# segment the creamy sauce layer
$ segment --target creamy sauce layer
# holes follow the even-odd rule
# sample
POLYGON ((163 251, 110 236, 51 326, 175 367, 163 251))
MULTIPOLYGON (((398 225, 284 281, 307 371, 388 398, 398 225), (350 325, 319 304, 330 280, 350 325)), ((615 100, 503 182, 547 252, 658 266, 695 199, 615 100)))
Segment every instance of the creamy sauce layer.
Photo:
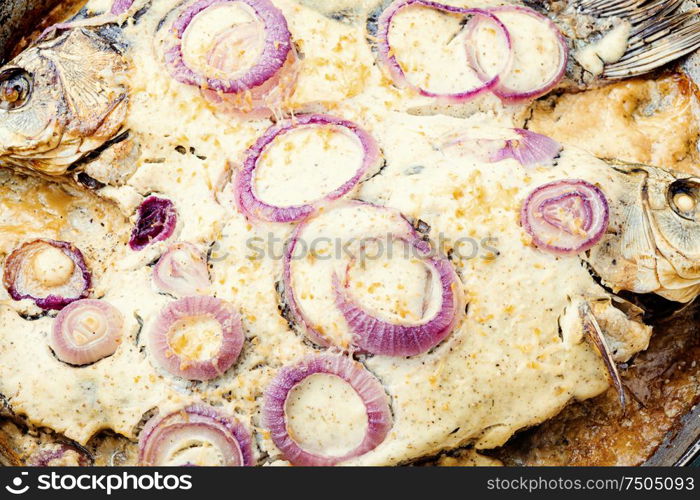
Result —
MULTIPOLYGON (((485 449, 503 444, 517 430, 548 419, 571 400, 593 397, 609 386, 599 354, 578 334, 558 334, 558 320, 574 298, 607 297, 577 257, 557 258, 534 248, 518 223, 520 205, 530 189, 559 178, 580 177, 605 187, 612 202, 618 195, 604 162, 568 147, 556 167, 525 170, 513 159, 492 164, 443 146, 454 135, 498 135, 490 127, 519 125, 519 108, 506 108, 491 96, 462 107, 433 108, 433 102, 397 88, 377 66, 362 23, 343 23, 290 0, 274 0, 286 16, 295 42, 304 54, 297 86, 290 104, 294 111, 323 111, 358 123, 377 139, 387 163, 381 174, 363 183, 353 197, 397 209, 412 221, 420 220, 429 226, 428 237, 445 254, 450 253, 468 309, 448 339, 432 351, 412 358, 367 357, 366 366, 382 383, 390 399, 395 423, 383 444, 350 464, 397 464, 470 443, 485 449), (448 114, 424 116, 437 110, 448 114)), ((173 200, 180 218, 174 238, 211 249, 212 294, 239 308, 247 338, 236 366, 212 382, 190 383, 155 367, 143 339, 163 307, 174 299, 153 289, 150 266, 171 240, 134 253, 125 245, 131 226, 116 214, 105 218, 123 221, 108 231, 92 232, 89 224, 66 229, 58 209, 74 201, 37 203, 32 218, 16 210, 25 221, 9 246, 35 235, 62 234, 92 255, 114 255, 106 260, 94 293, 119 308, 125 319, 124 340, 114 355, 78 370, 54 358, 45 341, 53 321, 50 315, 30 322, 17 314, 15 304, 5 301, 0 309, 0 391, 33 425, 50 427, 83 444, 103 428, 136 440, 142 416, 153 409, 163 415, 189 402, 204 401, 238 417, 255 435, 256 456, 266 463, 279 463, 279 453, 259 419, 263 391, 281 367, 315 351, 298 328, 291 328, 280 312, 281 244, 296 226, 246 221, 222 187, 240 165, 247 148, 272 124, 269 120, 240 121, 217 113, 197 89, 175 82, 166 70, 153 41, 158 23, 177 2, 155 1, 137 25, 129 21, 123 32, 130 44, 130 107, 127 124, 140 148, 135 170, 123 186, 110 186, 100 191, 131 218, 142 197, 155 193, 173 200)), ((270 151, 257 178, 259 193, 272 202, 305 202, 344 179, 359 162, 357 144, 335 135, 321 148, 310 130, 285 137, 281 148, 270 151)), ((364 430, 361 407, 342 381, 316 376, 294 391, 287 408, 296 415, 292 433, 309 447, 341 454, 356 445, 364 430)), ((414 319, 426 314, 423 300, 429 293, 431 279, 420 262, 380 259, 367 267, 351 269, 353 291, 365 305, 383 315, 414 319)), ((350 338, 326 288, 329 266, 306 256, 295 269, 294 280, 305 312, 340 344, 350 338)), ((311 225, 311 235, 348 237, 391 232, 396 225, 370 215, 334 218, 336 226, 311 225)), ((445 36, 443 16, 414 18, 417 37, 445 36)), ((202 445, 179 454, 194 462, 217 462, 216 452, 202 445)), ((624 318, 617 341, 643 348, 645 338, 637 331, 629 339, 624 318)), ((433 79, 426 83, 443 90, 457 88, 457 80, 433 79)), ((0 228, 15 224, 9 217, 0 228)))

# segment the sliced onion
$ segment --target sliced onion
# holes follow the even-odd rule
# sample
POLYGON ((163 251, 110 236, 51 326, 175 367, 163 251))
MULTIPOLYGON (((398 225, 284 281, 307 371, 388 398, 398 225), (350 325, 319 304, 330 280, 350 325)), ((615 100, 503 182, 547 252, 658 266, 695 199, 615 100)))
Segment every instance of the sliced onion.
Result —
POLYGON ((27 465, 33 467, 79 466, 83 467, 92 465, 93 459, 89 455, 86 450, 64 443, 56 443, 43 447, 31 455, 27 460, 27 465))
POLYGON ((125 13, 133 6, 134 0, 114 0, 110 9, 110 13, 113 15, 118 16, 125 13))
POLYGON ((247 429, 237 419, 220 413, 208 405, 194 404, 161 418, 157 416, 152 418, 144 427, 139 436, 139 464, 143 466, 182 466, 205 465, 234 466, 253 466, 254 462, 251 437, 247 429))
MULTIPOLYGON (((307 237, 308 228, 313 224, 319 225, 326 231, 331 231, 341 223, 334 223, 332 218, 336 216, 348 216, 353 222, 353 234, 347 237, 347 241, 360 238, 370 239, 383 231, 390 232, 392 239, 405 242, 414 251, 413 255, 423 263, 438 284, 439 293, 427 293, 423 298, 424 310, 433 312, 414 324, 399 321, 393 322, 381 319, 364 310, 347 292, 347 278, 342 285, 339 276, 347 276, 347 272, 354 259, 338 259, 331 264, 334 268, 329 269, 328 277, 331 299, 340 313, 339 322, 345 320, 353 347, 369 353, 396 356, 408 356, 423 353, 440 343, 450 334, 459 317, 461 296, 458 278, 451 264, 445 257, 435 255, 431 247, 401 214, 390 209, 353 201, 310 219, 299 225, 286 245, 283 276, 285 300, 297 323, 302 326, 309 339, 322 346, 329 346, 333 343, 324 330, 323 325, 318 325, 304 309, 293 279, 293 267, 296 261, 299 242, 318 237, 345 243, 344 239, 331 232, 307 237), (360 234, 356 236, 354 232, 364 230, 366 224, 377 233, 360 234), (365 216, 377 217, 369 222, 360 221, 365 216)), ((322 284, 317 283, 314 294, 323 295, 322 284)), ((314 259, 310 265, 315 266, 328 261, 314 259)), ((341 348, 349 347, 336 341, 341 348)))
MULTIPOLYGON (((217 110, 239 118, 254 119, 262 119, 283 107, 284 103, 293 93, 298 76, 300 67, 296 51, 293 46, 282 68, 271 78, 259 86, 244 92, 233 94, 226 94, 216 90, 202 89, 202 95, 215 106, 217 110)), ((236 52, 235 47, 244 43, 246 37, 251 36, 250 27, 238 29, 233 28, 221 33, 207 56, 209 65, 227 74, 232 74, 237 66, 236 52)))
POLYGON ((91 288, 91 274, 80 250, 70 243, 46 239, 39 239, 24 244, 12 252, 6 259, 3 277, 3 283, 13 300, 31 299, 40 308, 48 310, 59 310, 74 301, 88 296, 91 288))
POLYGON ((425 243, 420 238, 411 242, 419 253, 424 253, 424 263, 428 269, 439 277, 440 289, 440 304, 433 316, 423 320, 417 324, 399 324, 380 319, 365 311, 348 293, 348 283, 341 284, 337 275, 333 275, 334 288, 336 292, 336 303, 346 320, 350 329, 354 333, 354 344, 365 352, 381 355, 396 356, 412 356, 426 352, 440 343, 451 333, 457 319, 458 298, 455 292, 455 287, 458 279, 451 264, 447 259, 439 257, 431 257, 418 246, 418 242, 425 243))
MULTIPOLYGON (((309 216, 325 203, 339 198, 349 193, 379 161, 380 157, 379 147, 373 137, 357 125, 349 121, 326 115, 312 114, 295 117, 273 126, 266 131, 247 152, 242 168, 235 181, 235 196, 242 211, 248 216, 263 220, 275 222, 291 222, 300 220, 309 216), (306 204, 287 206, 275 206, 264 202, 256 195, 254 187, 255 172, 259 161, 275 139, 298 128, 309 126, 331 128, 355 136, 364 152, 362 164, 351 178, 322 198, 306 204)), ((334 168, 334 165, 319 165, 319 168, 334 168)))
POLYGON ((205 96, 214 102, 225 100, 227 105, 236 108, 238 102, 242 111, 252 111, 260 107, 262 100, 265 106, 270 103, 265 101, 276 87, 283 84, 287 88, 293 84, 297 59, 284 14, 268 0, 199 0, 186 7, 173 22, 170 30, 172 37, 166 41, 164 52, 166 62, 173 78, 182 83, 198 87, 205 91, 205 96), (206 10, 220 8, 230 3, 237 3, 246 8, 256 20, 257 30, 256 35, 262 37, 260 54, 250 66, 239 71, 230 71, 237 67, 238 53, 235 49, 245 40, 245 27, 233 27, 218 34, 208 54, 201 54, 207 61, 208 70, 206 74, 188 64, 184 53, 189 28, 195 26, 196 18, 206 10), (239 96, 235 100, 220 95, 239 96))
MULTIPOLYGON (((423 96, 437 98, 453 103, 463 102, 474 98, 494 88, 499 82, 499 75, 496 74, 487 79, 483 78, 483 73, 476 72, 481 80, 481 84, 457 93, 436 93, 416 86, 410 82, 394 54, 391 46, 390 33, 392 21, 396 15, 405 9, 414 6, 418 6, 458 15, 472 16, 472 19, 486 18, 495 26, 500 35, 501 42, 505 48, 507 55, 511 53, 511 41, 509 32, 497 17, 483 9, 457 7, 427 0, 397 0, 388 6, 379 17, 377 26, 378 50, 379 59, 388 70, 395 84, 413 89, 423 96)), ((509 66, 509 56, 502 63, 502 70, 506 70, 509 66)), ((468 61, 465 60, 465 67, 468 68, 468 61)))
POLYGON ((519 137, 508 139, 475 138, 463 135, 448 141, 441 147, 446 148, 458 146, 462 150, 488 163, 498 162, 507 159, 513 159, 519 162, 524 167, 551 165, 561 151, 562 147, 558 142, 546 136, 523 129, 517 128, 512 131, 519 137))
POLYGON ((499 161, 510 158, 517 160, 523 167, 551 164, 561 151, 562 147, 558 142, 546 136, 523 129, 517 128, 513 130, 519 135, 519 139, 509 139, 505 141, 504 147, 498 150, 492 158, 492 161, 499 161))
POLYGON ((70 304, 59 312, 54 321, 49 343, 55 354, 61 361, 74 365, 84 365, 92 363, 111 355, 116 351, 121 341, 123 329, 123 317, 119 310, 105 301, 93 299, 83 299, 70 304))
POLYGON ((308 466, 331 466, 368 453, 384 441, 392 426, 392 418, 387 395, 380 382, 359 363, 344 356, 327 354, 311 356, 294 365, 282 368, 278 374, 265 391, 263 407, 263 424, 270 432, 272 440, 282 453, 285 459, 295 465, 308 466), (303 449, 289 432, 286 410, 288 397, 292 390, 313 374, 325 374, 337 376, 349 384, 356 392, 364 404, 367 412, 368 426, 363 439, 357 447, 341 456, 330 456, 311 453, 303 449))
POLYGON ((142 250, 148 246, 154 243, 166 240, 172 235, 177 224, 177 212, 173 203, 169 200, 152 195, 145 199, 140 206, 138 210, 136 225, 132 231, 131 238, 129 242, 130 247, 136 251, 142 250))
POLYGON ((609 210, 607 199, 599 188, 583 180, 560 180, 540 186, 529 195, 522 207, 521 214, 521 223, 539 248, 558 254, 567 255, 577 254, 590 248, 600 241, 608 226, 609 210))
POLYGON ((190 380, 209 380, 219 377, 235 363, 242 349, 244 337, 240 316, 232 305, 222 300, 210 296, 184 297, 163 308, 150 333, 150 349, 153 356, 161 366, 171 374, 190 380), (209 329, 213 326, 219 331, 213 332, 209 329))
POLYGON ((186 242, 182 242, 170 246, 154 267, 153 274, 153 280, 156 287, 161 291, 181 297, 206 294, 211 284, 205 254, 194 245, 186 242))
POLYGON ((499 20, 501 24, 496 24, 493 19, 482 16, 475 17, 470 20, 467 27, 467 49, 468 59, 472 67, 476 69, 483 82, 490 82, 496 75, 501 77, 493 89, 493 93, 508 103, 534 99, 547 93, 560 81, 564 74, 568 59, 568 46, 559 28, 546 17, 527 7, 509 5, 486 9, 499 20), (547 66, 543 76, 538 75, 526 84, 519 82, 525 75, 530 75, 534 71, 540 71, 545 62, 536 61, 532 50, 520 43, 520 35, 529 40, 536 36, 541 37, 546 35, 551 38, 550 42, 556 45, 558 52, 556 57, 546 62, 547 66), (491 65, 485 58, 491 51, 491 33, 494 27, 502 27, 509 31, 512 42, 512 60, 507 71, 503 71, 501 61, 497 60, 491 65), (534 20, 539 24, 537 29, 524 30, 523 16, 534 20))

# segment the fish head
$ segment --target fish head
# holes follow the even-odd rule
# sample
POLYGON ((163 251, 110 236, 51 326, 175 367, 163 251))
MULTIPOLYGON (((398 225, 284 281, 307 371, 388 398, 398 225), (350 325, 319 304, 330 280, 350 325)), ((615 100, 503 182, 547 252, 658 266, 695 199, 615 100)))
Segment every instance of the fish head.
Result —
POLYGON ((606 285, 616 290, 623 289, 638 293, 656 293, 670 300, 687 303, 700 294, 700 178, 647 165, 627 165, 618 163, 612 166, 616 173, 614 177, 616 186, 612 188, 610 227, 600 244, 589 252, 587 260, 606 285))
POLYGON ((50 175, 61 175, 77 160, 104 144, 121 130, 127 114, 128 92, 126 81, 127 64, 118 45, 96 30, 80 28, 55 32, 24 51, 0 70, 0 163, 8 163, 50 175))

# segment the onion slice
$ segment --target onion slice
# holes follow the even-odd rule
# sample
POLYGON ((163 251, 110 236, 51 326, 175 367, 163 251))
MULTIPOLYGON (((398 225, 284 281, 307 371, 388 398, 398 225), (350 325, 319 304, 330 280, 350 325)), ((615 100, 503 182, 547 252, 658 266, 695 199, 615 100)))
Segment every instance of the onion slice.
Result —
POLYGON ((40 239, 23 244, 7 257, 3 276, 3 283, 12 299, 16 301, 30 299, 39 307, 46 310, 59 310, 72 302, 88 296, 91 288, 91 275, 81 251, 70 243, 46 239, 40 239))
POLYGON ((251 436, 247 429, 237 419, 223 414, 208 405, 194 404, 163 417, 153 417, 144 427, 139 436, 139 464, 143 466, 173 466, 196 465, 244 466, 253 466, 254 462, 251 436))
POLYGON ((527 7, 509 5, 485 9, 499 20, 499 25, 490 18, 482 16, 472 18, 467 25, 467 55, 471 66, 476 69, 481 79, 485 83, 500 75, 500 79, 493 88, 493 93, 506 102, 516 102, 535 99, 545 94, 555 87, 564 75, 568 59, 568 46, 564 37, 558 27, 546 17, 527 7), (501 28, 502 25, 509 32, 512 43, 512 59, 507 71, 503 71, 501 62, 497 60, 493 65, 484 59, 492 50, 491 33, 494 27, 501 28), (537 52, 547 43, 556 46, 557 54, 553 59, 546 61, 539 61, 537 52), (528 44, 523 44, 523 40, 531 41, 536 36, 539 42, 534 48, 528 44), (530 30, 525 27, 534 21, 537 25, 530 30), (546 69, 542 75, 532 73, 542 70, 543 65, 546 69), (524 83, 522 79, 532 77, 524 83))
MULTIPOLYGON (((325 347, 335 344, 344 349, 351 348, 374 354, 394 356, 408 356, 420 354, 436 346, 450 334, 459 318, 461 298, 461 285, 452 265, 446 258, 434 252, 432 248, 400 213, 390 209, 356 201, 352 201, 302 222, 297 228, 286 245, 283 276, 285 301, 298 324, 303 326, 305 333, 313 342, 325 347), (366 242, 385 235, 390 236, 391 241, 402 241, 412 250, 411 255, 420 261, 429 271, 431 288, 439 293, 428 292, 423 296, 424 310, 432 312, 415 323, 394 322, 381 319, 364 310, 348 292, 348 271, 356 256, 345 254, 350 250, 345 243, 366 242), (310 266, 311 270, 318 265, 329 266, 327 276, 315 278, 329 279, 330 308, 335 305, 339 315, 337 320, 310 316, 304 306, 310 299, 299 294, 294 279, 295 266, 310 266), (333 261, 327 259, 299 259, 298 248, 308 251, 309 243, 317 240, 340 241, 343 254, 333 261), (330 328, 348 329, 350 347, 343 341, 330 337, 327 333, 330 328), (352 225, 350 234, 340 236, 331 231, 343 225, 345 219, 352 225), (345 281, 341 282, 339 276, 345 276, 345 281), (365 230, 377 232, 364 234, 365 230), (334 220, 336 216, 344 219, 334 220), (323 231, 315 233, 319 228, 323 231)), ((318 283, 313 293, 317 301, 325 292, 325 283, 318 283)), ((388 250, 385 255, 390 256, 394 254, 388 250)))
POLYGON ((111 355, 116 351, 120 343, 123 330, 123 317, 117 308, 104 301, 93 299, 83 299, 70 304, 59 312, 54 321, 49 343, 56 356, 62 361, 74 365, 84 365, 92 363, 111 355))
POLYGON ((235 363, 242 349, 244 337, 240 316, 232 305, 222 300, 208 296, 184 297, 171 303, 162 310, 150 332, 150 346, 151 353, 158 363, 171 374, 190 380, 209 380, 219 377, 235 363))
POLYGON ((571 179, 556 181, 540 186, 529 195, 521 208, 521 224, 532 238, 535 245, 544 250, 561 255, 573 255, 587 250, 599 242, 608 227, 609 217, 609 209, 607 199, 599 188, 583 180, 571 179))
MULTIPOLYGON (((397 0, 389 5, 379 16, 377 24, 377 50, 380 61, 388 70, 395 84, 401 87, 407 87, 413 89, 423 96, 441 99, 449 103, 458 103, 470 100, 494 88, 499 82, 499 75, 495 74, 488 78, 483 78, 483 72, 478 72, 476 66, 474 69, 481 80, 481 84, 457 93, 438 93, 426 90, 410 83, 405 73, 392 50, 390 36, 391 24, 395 16, 405 9, 414 6, 418 6, 458 15, 472 16, 472 20, 481 17, 488 19, 496 28, 508 54, 511 52, 511 42, 510 35, 504 24, 494 15, 483 9, 457 7, 427 0, 397 0)), ((509 58, 502 62, 502 70, 508 69, 510 62, 509 58)), ((465 61, 465 68, 469 68, 468 61, 465 61)))
POLYGON ((551 164, 561 151, 563 147, 556 141, 546 136, 523 129, 517 128, 513 130, 520 137, 517 139, 510 139, 506 140, 504 146, 500 149, 492 156, 491 161, 495 162, 510 158, 514 159, 525 167, 529 167, 539 165, 551 164))
POLYGON ((181 242, 170 246, 166 252, 162 255, 153 270, 153 281, 158 290, 180 297, 206 294, 211 284, 205 255, 193 244, 186 242, 181 242))
POLYGON ((342 285, 337 275, 333 275, 333 281, 336 294, 336 305, 342 313, 354 335, 354 344, 363 351, 373 354, 392 356, 414 356, 428 351, 440 343, 451 333, 457 318, 458 299, 454 289, 458 279, 451 264, 445 257, 430 257, 421 244, 425 242, 418 238, 411 242, 419 254, 424 256, 423 262, 430 271, 438 276, 440 287, 440 303, 433 317, 423 320, 417 324, 403 324, 393 323, 373 316, 362 308, 348 293, 348 282, 342 285))
MULTIPOLYGON (((235 180, 235 195, 239 206, 244 213, 250 217, 273 222, 293 222, 306 218, 324 204, 348 194, 380 160, 380 153, 378 145, 372 136, 357 125, 349 121, 323 114, 310 114, 296 117, 279 123, 269 128, 246 153, 242 168, 235 180), (351 178, 322 198, 305 204, 286 206, 275 206, 264 202, 256 195, 254 187, 255 172, 259 161, 275 139, 298 128, 307 126, 332 128, 356 137, 364 153, 363 160, 359 168, 351 178)), ((333 168, 333 165, 323 165, 318 168, 333 168)))
POLYGON ((380 382, 359 363, 345 356, 325 354, 310 356, 295 365, 283 367, 265 391, 262 413, 264 426, 269 430, 272 440, 282 453, 285 459, 295 465, 308 466, 331 466, 366 454, 383 442, 392 426, 392 418, 387 395, 380 382), (357 447, 341 456, 328 456, 311 453, 305 450, 295 441, 288 428, 287 401, 292 390, 307 378, 315 374, 325 374, 337 376, 349 384, 364 403, 367 414, 368 426, 364 437, 357 447))
POLYGON ((525 129, 515 128, 513 131, 518 138, 502 139, 477 138, 461 135, 446 142, 442 147, 446 149, 458 146, 460 150, 475 156, 481 160, 489 163, 493 163, 508 159, 513 159, 519 162, 522 166, 527 168, 537 166, 551 166, 563 148, 558 142, 551 138, 525 129))
POLYGON ((56 443, 43 447, 31 455, 27 460, 27 465, 33 467, 79 466, 83 467, 93 465, 93 459, 86 450, 66 443, 56 443))
POLYGON ((166 240, 172 235, 177 224, 177 213, 173 203, 169 200, 152 195, 146 198, 139 207, 137 215, 137 220, 132 232, 129 244, 132 250, 139 251, 154 243, 166 240))
POLYGON ((269 0, 199 0, 186 6, 171 25, 164 49, 165 61, 173 78, 182 83, 201 88, 206 98, 215 103, 225 101, 228 106, 239 107, 244 111, 253 111, 280 85, 288 86, 296 79, 294 70, 297 60, 287 22, 282 12, 269 0), (208 10, 224 7, 228 3, 237 3, 246 9, 255 20, 261 41, 260 52, 252 64, 245 68, 231 72, 231 66, 239 60, 237 46, 246 40, 239 30, 247 28, 238 26, 217 34, 214 44, 207 54, 200 55, 207 64, 207 70, 191 67, 185 56, 187 37, 190 29, 195 29, 196 18, 208 10), (227 99, 221 95, 238 96, 238 99, 227 99))

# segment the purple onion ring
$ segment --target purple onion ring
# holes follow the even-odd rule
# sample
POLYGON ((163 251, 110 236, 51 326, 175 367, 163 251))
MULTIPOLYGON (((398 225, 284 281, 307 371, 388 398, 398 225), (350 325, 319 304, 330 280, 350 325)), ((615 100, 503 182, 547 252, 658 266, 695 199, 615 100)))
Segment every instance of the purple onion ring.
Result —
POLYGON ((190 380, 209 380, 219 377, 235 363, 241 351, 244 341, 244 335, 240 316, 232 305, 217 298, 206 296, 185 297, 185 298, 172 302, 162 310, 150 332, 150 351, 158 363, 171 374, 190 380), (171 330, 178 322, 196 318, 214 319, 221 327, 221 341, 217 352, 209 359, 193 360, 179 355, 174 349, 170 342, 171 330))
MULTIPOLYGON (((510 54, 511 48, 511 37, 504 24, 494 15, 483 9, 458 7, 427 0, 397 0, 386 8, 379 17, 377 35, 379 42, 377 47, 380 60, 388 69, 394 81, 398 85, 406 86, 415 90, 422 96, 442 99, 452 103, 460 103, 476 97, 492 89, 498 85, 501 76, 496 75, 486 80, 482 79, 482 84, 472 89, 456 93, 435 93, 416 86, 410 83, 392 51, 389 36, 392 21, 395 15, 405 8, 415 5, 421 6, 449 13, 478 16, 482 16, 494 22, 502 34, 510 54)), ((507 60, 503 65, 507 68, 507 60)))
POLYGON ((69 242, 46 239, 38 239, 24 244, 13 251, 6 259, 3 277, 3 283, 12 299, 18 301, 25 299, 30 299, 39 307, 46 310, 59 310, 74 301, 87 297, 90 292, 92 284, 92 278, 82 253, 79 249, 69 242), (76 281, 69 295, 61 295, 49 292, 40 296, 32 295, 31 291, 25 290, 29 278, 25 277, 26 271, 25 267, 30 264, 26 262, 27 258, 33 256, 36 251, 40 251, 40 246, 50 246, 59 250, 71 260, 74 266, 70 281, 76 281))
MULTIPOLYGON (((349 121, 323 114, 310 114, 299 116, 279 123, 269 128, 246 153, 242 168, 235 180, 235 195, 239 206, 246 215, 259 219, 274 222, 291 222, 298 221, 307 217, 317 210, 322 204, 339 198, 350 192, 379 160, 380 156, 379 148, 373 137, 357 125, 349 121), (255 193, 254 186, 254 176, 259 160, 270 145, 277 137, 290 132, 301 126, 309 126, 336 127, 346 130, 357 137, 363 147, 364 155, 362 164, 353 177, 321 199, 316 200, 307 204, 287 206, 274 206, 266 203, 259 199, 255 193)), ((325 168, 333 168, 331 164, 325 168)))
MULTIPOLYGON (((333 284, 336 305, 344 317, 353 335, 353 347, 358 348, 364 352, 394 356, 408 356, 420 354, 434 347, 449 336, 459 316, 460 305, 459 280, 450 261, 440 255, 434 255, 431 247, 401 214, 390 209, 357 201, 349 201, 349 205, 366 206, 397 216, 397 226, 391 237, 397 240, 403 240, 414 248, 425 265, 440 278, 440 305, 433 317, 416 325, 406 325, 394 324, 372 316, 361 308, 346 292, 336 275, 328 276, 333 284)), ((313 342, 324 347, 330 347, 330 341, 307 317, 297 301, 292 277, 292 266, 297 244, 308 224, 313 219, 309 219, 298 226, 286 244, 283 265, 283 277, 285 301, 297 322, 304 327, 304 331, 313 342)))
POLYGON ((295 365, 283 367, 265 391, 262 413, 263 417, 263 424, 270 432, 272 440, 288 461, 295 465, 306 466, 331 466, 368 453, 384 441, 392 426, 392 419, 387 394, 379 381, 359 363, 345 356, 325 354, 310 356, 295 365), (349 384, 356 392, 365 405, 368 422, 367 431, 361 443, 355 448, 344 455, 335 457, 319 455, 305 451, 291 436, 287 425, 286 404, 290 392, 307 378, 315 374, 327 374, 337 376, 349 384))
MULTIPOLYGON (((224 462, 223 466, 254 466, 254 461, 251 436, 247 429, 237 419, 222 414, 210 406, 201 404, 194 404, 161 418, 157 416, 152 418, 144 427, 139 436, 139 464, 145 466, 162 466, 167 458, 168 452, 173 450, 180 440, 184 441, 204 438, 219 449, 224 462)), ((193 465, 189 461, 178 465, 193 465)))
MULTIPOLYGON (((458 299, 454 289, 458 279, 452 265, 445 257, 431 257, 425 254, 423 262, 432 272, 437 274, 440 282, 441 300, 439 309, 433 317, 414 325, 396 324, 373 316, 364 310, 347 292, 348 283, 342 284, 335 273, 332 278, 336 297, 336 305, 345 318, 354 336, 354 344, 364 352, 380 355, 395 356, 414 356, 428 351, 444 340, 451 332, 457 319, 458 299)), ((426 253, 415 243, 424 241, 419 239, 410 242, 419 253, 426 253)))
POLYGON ((292 48, 291 36, 283 13, 268 0, 199 0, 184 10, 174 22, 171 28, 176 37, 176 42, 165 50, 165 58, 173 78, 182 83, 227 94, 235 94, 255 88, 263 84, 275 76, 283 67, 292 48), (234 80, 229 80, 207 77, 198 73, 185 62, 183 54, 182 37, 186 29, 197 15, 207 8, 227 2, 239 2, 248 5, 263 23, 266 35, 263 49, 259 59, 243 76, 234 80))
POLYGON ((576 179, 568 179, 553 182, 540 186, 531 193, 525 201, 521 210, 521 225, 532 238, 535 245, 544 250, 561 255, 574 255, 589 249, 599 242, 607 229, 609 220, 609 209, 607 199, 599 188, 585 181, 576 179))
MULTIPOLYGON (((543 84, 528 91, 518 91, 506 86, 503 82, 507 75, 500 74, 501 78, 493 88, 493 93, 506 102, 511 103, 534 99, 548 93, 561 79, 565 72, 568 60, 568 46, 559 28, 550 20, 546 17, 529 8, 515 5, 506 5, 497 7, 485 9, 497 17, 498 12, 518 12, 535 18, 541 21, 555 34, 560 50, 560 57, 556 68, 551 78, 543 84)), ((468 58, 472 67, 475 68, 482 82, 489 82, 492 78, 481 67, 478 56, 474 53, 472 45, 467 45, 468 51, 468 58)), ((474 32, 476 27, 483 18, 470 21, 471 26, 467 28, 470 34, 474 32)), ((506 29, 505 25, 499 20, 500 24, 506 29)), ((516 50, 512 46, 510 50, 516 50)))

